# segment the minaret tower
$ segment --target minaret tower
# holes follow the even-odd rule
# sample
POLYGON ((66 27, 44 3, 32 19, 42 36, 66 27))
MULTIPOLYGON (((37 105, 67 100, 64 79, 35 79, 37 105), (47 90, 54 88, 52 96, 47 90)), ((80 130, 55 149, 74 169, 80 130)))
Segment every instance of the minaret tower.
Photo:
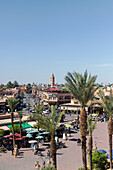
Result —
POLYGON ((52 72, 50 79, 50 83, 51 87, 53 87, 55 83, 55 78, 53 73, 52 72))

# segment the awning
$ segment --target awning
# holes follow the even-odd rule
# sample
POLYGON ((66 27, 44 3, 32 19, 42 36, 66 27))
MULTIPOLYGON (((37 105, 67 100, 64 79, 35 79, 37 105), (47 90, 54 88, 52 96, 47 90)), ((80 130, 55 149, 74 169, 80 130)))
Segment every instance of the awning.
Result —
POLYGON ((0 126, 0 129, 2 129, 6 131, 10 129, 6 126, 0 126))
POLYGON ((29 122, 27 123, 33 127, 35 124, 36 126, 36 122, 34 121, 29 122))
MULTIPOLYGON (((31 125, 25 122, 21 124, 21 126, 24 128, 22 129, 33 127, 31 125)), ((15 126, 15 124, 19 126, 20 124, 21 123, 14 123, 15 126)), ((7 125, 8 128, 12 127, 12 125, 7 125)))

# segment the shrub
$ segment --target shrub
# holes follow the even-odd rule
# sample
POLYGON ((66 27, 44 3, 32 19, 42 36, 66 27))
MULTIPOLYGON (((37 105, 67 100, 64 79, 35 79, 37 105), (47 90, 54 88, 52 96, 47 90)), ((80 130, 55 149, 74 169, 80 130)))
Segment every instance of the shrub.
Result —
POLYGON ((49 166, 51 167, 44 167, 46 168, 42 167, 41 170, 55 170, 57 169, 53 166, 49 166))
POLYGON ((3 136, 5 131, 2 129, 0 129, 0 137, 2 137, 3 136))
POLYGON ((96 169, 105 170, 105 166, 107 162, 107 155, 104 153, 98 152, 100 151, 95 151, 94 153, 93 151, 92 158, 92 162, 93 168, 96 168, 94 169, 98 170, 96 169))

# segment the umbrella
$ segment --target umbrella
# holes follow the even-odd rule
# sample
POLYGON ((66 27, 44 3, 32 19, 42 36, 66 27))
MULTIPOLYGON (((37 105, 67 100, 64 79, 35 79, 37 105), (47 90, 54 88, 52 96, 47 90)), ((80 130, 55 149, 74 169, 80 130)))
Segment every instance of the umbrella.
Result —
MULTIPOLYGON (((112 152, 113 154, 113 150, 112 148, 112 152)), ((110 151, 111 150, 107 151, 110 152, 110 151)))
POLYGON ((100 151, 98 152, 104 153, 108 153, 104 150, 101 149, 97 151, 100 151))
POLYGON ((72 126, 68 124, 64 124, 65 127, 70 127, 72 126))
MULTIPOLYGON (((22 138, 24 139, 25 138, 30 138, 27 136, 23 136, 22 138)), ((31 134, 30 133, 30 135, 31 135, 31 134)))
MULTIPOLYGON (((107 159, 110 159, 110 155, 107 155, 107 159)), ((113 161, 113 157, 112 155, 112 159, 113 161)))
POLYGON ((13 136, 13 134, 4 136, 6 139, 8 137, 9 138, 13 136))
MULTIPOLYGON (((110 162, 110 155, 107 155, 107 161, 110 162)), ((112 157, 112 164, 113 162, 113 155, 112 157)))
POLYGON ((30 138, 34 137, 30 134, 25 135, 30 138))
POLYGON ((39 131, 36 129, 32 129, 32 130, 27 133, 37 133, 39 131))
POLYGON ((20 134, 16 133, 15 132, 15 137, 19 137, 20 139, 20 134))
POLYGON ((8 138, 11 140, 13 140, 13 138, 8 138))
POLYGON ((42 135, 50 134, 49 133, 49 132, 43 132, 42 135))
POLYGON ((24 138, 18 138, 15 140, 22 140, 24 138))
POLYGON ((40 136, 44 134, 43 133, 40 133, 36 134, 36 136, 40 136))
POLYGON ((31 140, 27 142, 31 143, 37 143, 37 141, 35 140, 31 140))
POLYGON ((45 137, 41 136, 37 136, 36 139, 43 139, 45 137))
POLYGON ((45 131, 45 129, 39 128, 39 131, 45 131))

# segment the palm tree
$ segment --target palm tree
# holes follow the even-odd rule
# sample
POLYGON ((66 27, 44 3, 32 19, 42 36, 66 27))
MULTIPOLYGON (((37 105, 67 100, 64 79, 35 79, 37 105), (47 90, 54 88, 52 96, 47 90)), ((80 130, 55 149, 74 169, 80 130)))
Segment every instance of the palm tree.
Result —
POLYGON ((88 169, 87 168, 86 153, 86 142, 87 126, 87 115, 86 110, 85 108, 89 100, 92 100, 94 96, 94 92, 96 91, 98 87, 94 87, 97 76, 92 76, 92 78, 90 73, 88 76, 87 69, 84 74, 84 75, 74 72, 72 73, 68 72, 66 77, 65 78, 66 82, 66 86, 71 93, 72 93, 73 97, 79 101, 81 105, 82 109, 81 107, 80 120, 80 132, 82 143, 82 154, 83 166, 84 170, 88 169))
POLYGON ((20 137, 22 137, 22 129, 21 125, 22 121, 21 121, 23 116, 23 112, 21 111, 19 111, 18 114, 18 116, 20 120, 20 137))
POLYGON ((92 170, 92 153, 93 141, 92 134, 96 126, 97 121, 96 123, 96 121, 92 121, 92 117, 88 117, 87 120, 87 125, 89 134, 89 138, 88 149, 89 154, 90 166, 90 170, 92 170))
MULTIPOLYGON (((38 105, 35 109, 37 114, 41 114, 41 116, 44 109, 44 105, 42 105, 38 104, 38 105)), ((38 128, 38 132, 39 130, 40 123, 38 119, 37 118, 38 124, 37 122, 38 128)))
POLYGON ((14 110, 18 104, 18 99, 16 99, 12 97, 7 100, 8 102, 9 107, 11 111, 11 121, 12 127, 13 141, 13 147, 15 145, 15 141, 14 130, 14 126, 13 122, 14 112, 13 114, 14 110))
POLYGON ((40 114, 35 113, 34 116, 37 120, 37 117, 40 122, 41 127, 45 129, 46 129, 46 131, 50 133, 51 138, 50 151, 53 163, 53 164, 56 168, 57 163, 56 162, 56 145, 55 136, 55 132, 57 129, 59 125, 59 123, 61 119, 61 117, 63 113, 60 113, 56 118, 56 111, 54 106, 51 106, 51 112, 49 116, 50 117, 45 117, 40 114))
POLYGON ((102 101, 101 105, 102 105, 106 113, 108 114, 109 118, 108 129, 109 139, 109 143, 110 157, 110 169, 112 169, 112 140, 113 126, 112 116, 113 112, 113 94, 111 89, 110 92, 109 96, 105 96, 104 92, 101 90, 99 91, 99 95, 102 101))

